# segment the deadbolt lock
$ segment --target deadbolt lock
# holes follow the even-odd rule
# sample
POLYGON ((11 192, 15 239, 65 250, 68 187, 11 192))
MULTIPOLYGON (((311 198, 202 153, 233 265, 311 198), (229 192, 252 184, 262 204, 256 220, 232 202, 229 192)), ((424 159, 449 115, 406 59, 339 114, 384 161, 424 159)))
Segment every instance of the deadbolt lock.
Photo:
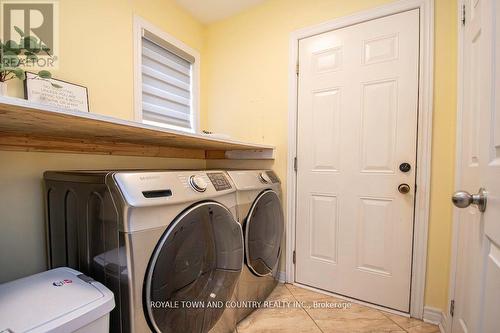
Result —
POLYGON ((410 192, 410 186, 408 184, 404 183, 398 186, 398 191, 403 194, 406 194, 410 192))
POLYGON ((409 163, 405 162, 403 164, 402 162, 399 166, 400 171, 406 173, 410 171, 411 169, 411 165, 409 163))

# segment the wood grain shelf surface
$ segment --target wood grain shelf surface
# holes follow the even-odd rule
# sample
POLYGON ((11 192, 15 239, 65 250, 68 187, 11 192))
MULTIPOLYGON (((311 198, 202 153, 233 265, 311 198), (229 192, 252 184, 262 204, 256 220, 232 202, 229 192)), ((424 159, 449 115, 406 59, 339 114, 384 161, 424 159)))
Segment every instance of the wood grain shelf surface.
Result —
POLYGON ((228 140, 181 132, 96 114, 69 111, 47 106, 37 105, 21 99, 0 97, 0 150, 29 151, 118 155, 202 159, 274 159, 274 146, 247 143, 234 140, 228 140))

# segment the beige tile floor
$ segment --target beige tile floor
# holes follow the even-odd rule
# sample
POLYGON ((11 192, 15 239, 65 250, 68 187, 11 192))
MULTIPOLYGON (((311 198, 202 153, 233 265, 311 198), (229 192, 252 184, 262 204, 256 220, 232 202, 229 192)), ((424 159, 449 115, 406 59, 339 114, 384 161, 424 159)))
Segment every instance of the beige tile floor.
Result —
POLYGON ((384 333, 388 332, 431 333, 436 333, 440 332, 438 327, 418 320, 392 314, 315 292, 288 284, 279 284, 268 299, 275 306, 258 309, 240 323, 237 328, 237 333, 296 333, 308 332, 317 333, 384 333), (318 305, 327 305, 331 308, 319 308, 318 305))

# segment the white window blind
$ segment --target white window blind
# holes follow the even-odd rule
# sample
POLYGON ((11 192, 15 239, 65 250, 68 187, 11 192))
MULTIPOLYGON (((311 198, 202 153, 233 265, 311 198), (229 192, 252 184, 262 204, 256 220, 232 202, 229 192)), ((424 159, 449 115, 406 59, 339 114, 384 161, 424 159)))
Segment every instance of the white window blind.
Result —
POLYGON ((158 37, 144 30, 142 40, 142 120, 178 127, 189 130, 194 130, 193 125, 192 96, 192 69, 194 61, 194 57, 188 54, 158 37))

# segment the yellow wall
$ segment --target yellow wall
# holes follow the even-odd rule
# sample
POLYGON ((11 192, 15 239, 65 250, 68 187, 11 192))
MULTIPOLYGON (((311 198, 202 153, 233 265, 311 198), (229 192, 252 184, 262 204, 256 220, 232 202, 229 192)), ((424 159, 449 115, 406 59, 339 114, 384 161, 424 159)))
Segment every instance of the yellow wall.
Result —
MULTIPOLYGON (((240 14, 210 25, 206 29, 205 49, 203 56, 205 65, 202 71, 203 88, 202 126, 214 131, 226 133, 241 139, 277 145, 277 155, 274 167, 283 181, 286 181, 286 168, 288 113, 288 80, 289 38, 291 31, 390 2, 386 0, 316 0, 312 1, 298 0, 269 0, 240 14)), ((451 207, 449 200, 453 185, 456 83, 456 0, 436 0, 436 42, 435 101, 432 182, 428 272, 426 292, 426 305, 446 310, 451 232, 451 207)))
POLYGON ((456 0, 436 0, 435 11, 436 18, 435 27, 435 51, 434 64, 435 68, 434 87, 434 108, 433 127, 431 193, 430 219, 428 248, 429 258, 427 266, 427 277, 426 304, 446 310, 447 306, 448 284, 451 253, 452 223, 452 207, 450 199, 454 189, 455 148, 457 97, 456 91, 457 81, 457 41, 458 37, 457 26, 457 14, 456 0))

